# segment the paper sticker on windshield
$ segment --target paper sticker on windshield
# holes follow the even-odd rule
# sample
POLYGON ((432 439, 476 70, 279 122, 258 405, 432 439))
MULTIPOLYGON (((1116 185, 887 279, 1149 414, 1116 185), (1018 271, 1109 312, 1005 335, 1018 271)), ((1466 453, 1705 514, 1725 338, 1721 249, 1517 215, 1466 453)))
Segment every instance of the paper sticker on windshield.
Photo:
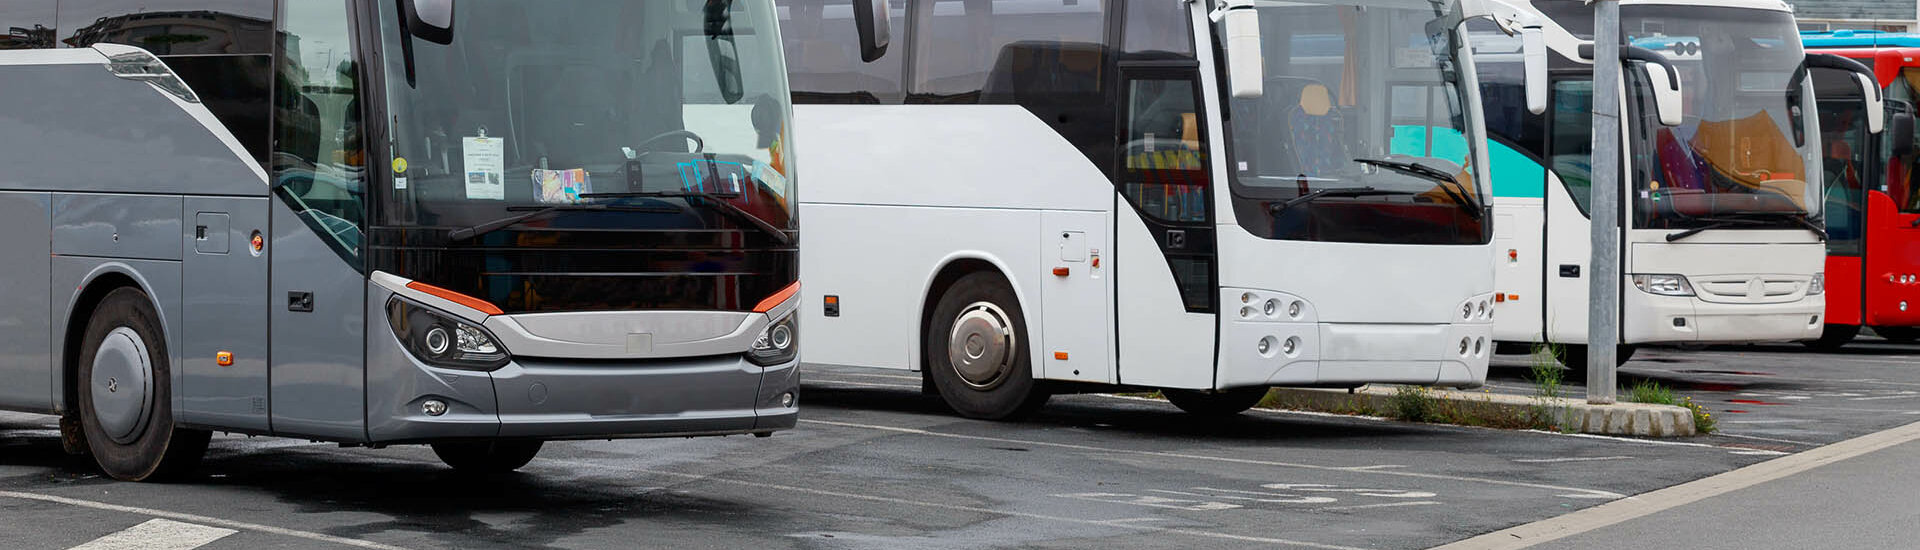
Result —
POLYGON ((406 172, 409 167, 408 161, 403 157, 396 157, 392 162, 392 170, 397 174, 406 172))
POLYGON ((498 138, 476 137, 463 138, 463 151, 465 171, 465 194, 468 199, 491 200, 504 200, 504 140, 498 138))
POLYGON ((535 201, 546 204, 573 204, 582 202, 581 195, 593 193, 588 172, 583 169, 561 170, 543 170, 537 169, 532 172, 536 191, 535 201))

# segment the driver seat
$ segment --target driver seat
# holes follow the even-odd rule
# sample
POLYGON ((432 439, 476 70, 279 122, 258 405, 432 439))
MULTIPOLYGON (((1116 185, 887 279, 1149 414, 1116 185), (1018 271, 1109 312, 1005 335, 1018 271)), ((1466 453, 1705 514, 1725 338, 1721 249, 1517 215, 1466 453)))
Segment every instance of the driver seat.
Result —
POLYGON ((1344 125, 1339 112, 1333 108, 1331 93, 1325 85, 1315 82, 1301 87, 1297 103, 1287 109, 1285 117, 1293 152, 1297 155, 1297 167, 1302 174, 1310 176, 1325 176, 1338 172, 1352 160, 1344 137, 1344 125))

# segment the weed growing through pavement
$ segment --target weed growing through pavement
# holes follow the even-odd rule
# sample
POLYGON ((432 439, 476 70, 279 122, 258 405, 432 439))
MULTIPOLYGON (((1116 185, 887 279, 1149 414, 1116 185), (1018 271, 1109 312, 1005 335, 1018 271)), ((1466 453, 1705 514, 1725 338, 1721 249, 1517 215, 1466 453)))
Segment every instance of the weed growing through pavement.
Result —
POLYGON ((1422 386, 1398 386, 1390 400, 1392 417, 1402 420, 1414 422, 1436 422, 1442 420, 1437 400, 1432 396, 1432 389, 1422 386))
POLYGON ((1678 405, 1689 409, 1692 413, 1696 431, 1700 434, 1708 434, 1717 430, 1717 424, 1710 412, 1703 406, 1696 404, 1691 397, 1685 397, 1678 405))
POLYGON ((1530 380, 1536 384, 1538 395, 1550 399, 1559 398, 1564 388, 1563 379, 1563 370, 1555 358, 1559 353, 1558 344, 1543 344, 1535 347, 1530 357, 1531 363, 1531 373, 1530 380))
POLYGON ((1639 403, 1667 405, 1679 405, 1679 401, 1672 390, 1656 382, 1645 380, 1640 380, 1623 391, 1627 396, 1627 401, 1639 403))

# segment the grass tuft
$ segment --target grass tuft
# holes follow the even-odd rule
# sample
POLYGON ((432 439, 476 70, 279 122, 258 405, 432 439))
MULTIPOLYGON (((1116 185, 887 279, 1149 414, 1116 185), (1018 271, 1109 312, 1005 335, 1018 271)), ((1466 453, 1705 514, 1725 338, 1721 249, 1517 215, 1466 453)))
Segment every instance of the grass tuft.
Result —
POLYGON ((1645 380, 1641 380, 1626 388, 1622 391, 1630 402, 1665 405, 1679 405, 1679 401, 1674 392, 1669 388, 1656 382, 1645 380))

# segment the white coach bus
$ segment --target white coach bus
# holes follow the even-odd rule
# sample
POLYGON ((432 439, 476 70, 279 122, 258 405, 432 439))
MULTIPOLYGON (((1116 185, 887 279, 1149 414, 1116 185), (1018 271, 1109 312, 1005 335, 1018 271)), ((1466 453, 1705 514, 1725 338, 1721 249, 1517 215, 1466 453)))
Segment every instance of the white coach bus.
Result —
POLYGON ((1381 382, 1452 386, 1481 385, 1491 351, 1492 252, 1478 89, 1462 25, 1498 3, 1412 0, 1220 1, 1122 0, 778 0, 796 105, 796 140, 805 140, 809 183, 799 208, 809 227, 801 295, 803 364, 914 370, 961 415, 1004 419, 1035 410, 1051 393, 1120 387, 1157 388, 1190 413, 1233 414, 1254 406, 1270 386, 1350 386, 1381 382), (865 25, 869 39, 856 49, 838 40, 865 25))

